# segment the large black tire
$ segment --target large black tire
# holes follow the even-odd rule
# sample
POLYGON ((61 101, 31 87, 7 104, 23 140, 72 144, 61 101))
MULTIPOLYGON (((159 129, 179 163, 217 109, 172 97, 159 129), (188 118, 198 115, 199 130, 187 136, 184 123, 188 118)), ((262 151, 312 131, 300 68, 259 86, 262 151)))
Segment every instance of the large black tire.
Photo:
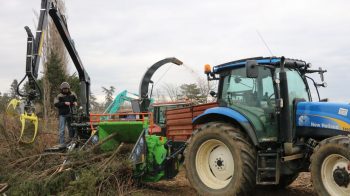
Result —
POLYGON ((251 141, 240 129, 227 123, 215 122, 217 123, 209 123, 199 128, 191 138, 185 152, 185 165, 187 177, 192 186, 195 188, 200 195, 250 195, 254 189, 256 182, 256 150, 251 141))
POLYGON ((344 195, 350 195, 350 170, 349 166, 350 160, 350 137, 344 136, 336 136, 324 140, 316 147, 311 158, 311 173, 313 185, 315 190, 318 195, 323 196, 335 195, 339 196, 344 195), (339 176, 345 176, 344 178, 339 178, 339 176), (346 173, 348 176, 346 177, 346 173))

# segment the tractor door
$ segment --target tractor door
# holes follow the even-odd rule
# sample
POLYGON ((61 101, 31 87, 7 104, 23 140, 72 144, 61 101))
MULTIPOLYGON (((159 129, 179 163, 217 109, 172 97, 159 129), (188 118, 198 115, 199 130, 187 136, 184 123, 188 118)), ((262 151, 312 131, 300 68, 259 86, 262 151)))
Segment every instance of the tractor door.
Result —
POLYGON ((259 67, 258 78, 248 78, 246 74, 246 70, 245 66, 240 68, 234 69, 224 74, 221 74, 221 79, 220 84, 221 92, 219 96, 219 101, 225 103, 227 107, 230 107, 246 116, 249 121, 254 125, 259 142, 270 141, 277 141, 277 120, 275 110, 275 87, 273 84, 273 70, 265 67, 259 67))
MULTIPOLYGON (((292 134, 293 138, 295 137, 296 129, 296 107, 298 103, 298 102, 303 101, 310 102, 311 100, 311 96, 309 88, 306 81, 299 72, 295 69, 289 69, 289 68, 285 70, 287 75, 288 85, 288 93, 290 113, 291 113, 290 118, 292 134)), ((281 131, 281 140, 283 140, 286 138, 286 134, 282 129, 281 131)), ((278 72, 281 70, 278 67, 276 70, 276 76, 279 76, 278 72)))

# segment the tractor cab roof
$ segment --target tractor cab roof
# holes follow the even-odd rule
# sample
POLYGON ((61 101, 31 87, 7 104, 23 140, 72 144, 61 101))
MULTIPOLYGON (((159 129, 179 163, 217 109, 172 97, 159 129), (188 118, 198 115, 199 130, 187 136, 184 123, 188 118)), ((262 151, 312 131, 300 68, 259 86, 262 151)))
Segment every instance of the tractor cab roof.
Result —
MULTIPOLYGON (((258 64, 263 65, 270 65, 274 67, 279 67, 281 59, 281 57, 254 57, 252 58, 248 58, 234 61, 218 65, 213 67, 213 72, 216 73, 226 70, 234 69, 237 68, 244 67, 247 61, 250 60, 255 60, 258 64)), ((285 66, 287 67, 299 69, 306 69, 308 65, 305 61, 301 60, 285 58, 285 66)))

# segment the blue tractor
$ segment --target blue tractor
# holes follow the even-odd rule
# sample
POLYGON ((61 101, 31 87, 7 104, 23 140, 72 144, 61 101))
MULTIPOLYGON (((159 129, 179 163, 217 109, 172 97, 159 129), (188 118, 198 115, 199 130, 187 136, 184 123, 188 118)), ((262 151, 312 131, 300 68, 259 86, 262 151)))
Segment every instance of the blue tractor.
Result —
POLYGON ((326 86, 323 77, 324 70, 320 69, 312 70, 310 64, 301 60, 289 59, 282 57, 259 57, 235 61, 211 67, 206 64, 205 71, 209 80, 219 80, 218 92, 211 92, 211 96, 216 96, 219 106, 210 108, 193 120, 193 124, 198 126, 189 140, 184 154, 187 177, 194 188, 202 195, 252 195, 256 185, 267 185, 277 188, 283 188, 290 184, 297 178, 299 173, 311 171, 312 180, 315 191, 320 195, 350 195, 350 103, 329 103, 326 99, 313 101, 308 81, 316 87, 317 95, 319 86, 326 86), (312 73, 320 73, 322 82, 318 84, 308 75, 312 73))

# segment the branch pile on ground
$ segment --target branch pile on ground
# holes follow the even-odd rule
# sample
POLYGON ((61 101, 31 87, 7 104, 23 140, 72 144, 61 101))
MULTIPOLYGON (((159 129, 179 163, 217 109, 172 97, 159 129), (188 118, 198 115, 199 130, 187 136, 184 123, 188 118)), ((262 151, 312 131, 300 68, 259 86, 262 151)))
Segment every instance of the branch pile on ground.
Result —
POLYGON ((75 194, 84 195, 123 195, 128 194, 133 190, 132 171, 131 165, 127 158, 130 151, 130 146, 126 145, 122 146, 111 152, 102 152, 98 150, 89 148, 80 151, 76 150, 69 153, 43 153, 44 145, 39 145, 47 141, 48 134, 39 134, 35 143, 31 144, 22 144, 18 143, 18 124, 13 122, 13 119, 3 118, 0 122, 0 184, 5 183, 9 185, 6 194, 11 195, 71 195, 75 194))

